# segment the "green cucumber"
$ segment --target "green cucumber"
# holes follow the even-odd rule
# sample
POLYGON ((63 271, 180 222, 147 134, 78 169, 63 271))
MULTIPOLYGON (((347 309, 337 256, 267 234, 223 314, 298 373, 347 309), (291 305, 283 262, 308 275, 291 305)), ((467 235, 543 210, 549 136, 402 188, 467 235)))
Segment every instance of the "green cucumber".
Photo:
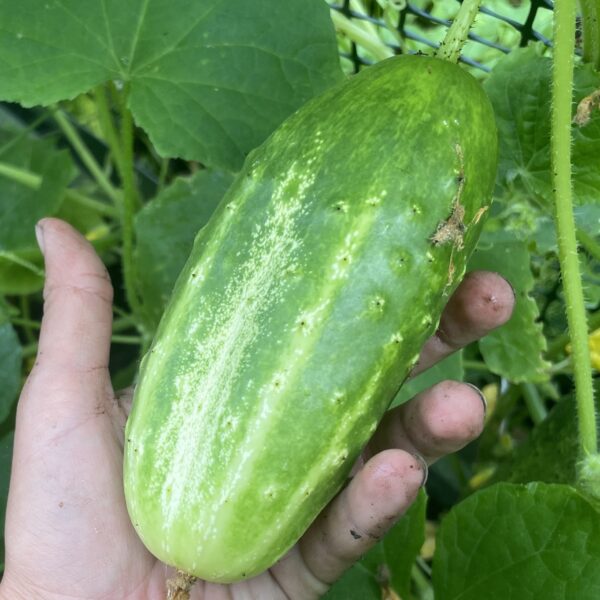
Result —
POLYGON ((157 558, 196 576, 220 583, 250 577, 269 567, 291 547, 344 483, 351 467, 417 359, 421 346, 436 328, 442 308, 465 271, 466 261, 476 242, 491 196, 496 170, 497 135, 491 106, 479 83, 455 64, 427 57, 394 57, 368 69, 306 104, 279 127, 264 144, 249 155, 242 170, 209 223, 198 236, 148 354, 144 357, 126 432, 124 483, 128 510, 141 539, 157 558))

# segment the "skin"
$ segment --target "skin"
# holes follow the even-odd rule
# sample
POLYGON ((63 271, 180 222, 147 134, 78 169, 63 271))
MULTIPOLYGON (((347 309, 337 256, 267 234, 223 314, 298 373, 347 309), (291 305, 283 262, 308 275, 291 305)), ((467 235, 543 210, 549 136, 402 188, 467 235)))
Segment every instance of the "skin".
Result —
MULTIPOLYGON (((0 586, 0 600, 78 600, 165 599, 166 580, 173 576, 173 570, 155 559, 140 542, 127 515, 122 486, 123 430, 130 405, 130 394, 116 395, 111 386, 108 368, 112 312, 112 288, 106 269, 86 240, 66 223, 55 219, 43 219, 36 228, 46 263, 43 318, 36 363, 25 385, 18 406, 13 462, 6 521, 6 570, 0 586)), ((482 432, 485 410, 479 391, 467 384, 444 381, 387 414, 355 468, 352 480, 329 504, 294 548, 268 571, 252 579, 229 586, 198 582, 191 589, 192 600, 247 599, 316 599, 408 509, 425 480, 426 464, 463 447, 482 432)), ((415 372, 421 371, 508 320, 515 300, 510 284, 494 273, 477 272, 468 274, 447 305, 438 332, 425 345, 415 372)))

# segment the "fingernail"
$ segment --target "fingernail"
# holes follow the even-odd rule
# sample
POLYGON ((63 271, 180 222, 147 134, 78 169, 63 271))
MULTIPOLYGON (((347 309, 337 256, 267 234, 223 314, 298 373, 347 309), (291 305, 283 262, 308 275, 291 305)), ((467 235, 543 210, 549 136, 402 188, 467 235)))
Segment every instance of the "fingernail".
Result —
POLYGON ((420 462, 422 466, 423 478, 421 483, 421 487, 424 487, 427 481, 428 477, 428 465, 424 458, 420 455, 416 453, 412 455, 420 462))
POLYGON ((35 227, 35 233, 38 245, 43 255, 44 253, 44 237, 43 226, 38 222, 35 227))
POLYGON ((483 393, 479 388, 474 385, 470 383, 467 383, 470 387, 476 391, 478 395, 482 402, 484 409, 484 421, 487 413, 487 401, 483 393))

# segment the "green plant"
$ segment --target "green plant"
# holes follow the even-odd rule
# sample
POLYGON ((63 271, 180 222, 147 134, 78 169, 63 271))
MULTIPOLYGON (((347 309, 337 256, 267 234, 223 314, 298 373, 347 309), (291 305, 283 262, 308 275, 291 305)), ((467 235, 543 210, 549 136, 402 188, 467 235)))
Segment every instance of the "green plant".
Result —
MULTIPOLYGON (((336 43, 326 7, 319 2, 223 2, 202 20, 204 3, 152 2, 143 14, 140 1, 130 3, 128 16, 101 12, 102 3, 78 0, 49 3, 0 1, 0 99, 0 226, 0 381, 0 460, 5 474, 10 460, 16 395, 36 353, 41 303, 42 261, 33 236, 33 222, 45 215, 59 215, 79 227, 101 254, 117 287, 111 366, 116 387, 132 384, 140 354, 147 348, 176 276, 191 248, 195 231, 203 226, 247 154, 299 105, 341 79, 336 43)), ((493 68, 490 75, 480 74, 495 111, 500 137, 500 165, 493 207, 469 267, 498 270, 513 283, 518 302, 510 324, 405 385, 395 402, 440 379, 465 377, 482 387, 488 399, 488 422, 480 442, 432 467, 426 495, 389 535, 329 593, 329 598, 379 597, 382 588, 415 598, 489 598, 526 597, 597 599, 600 588, 596 563, 599 557, 595 487, 594 455, 593 400, 584 367, 586 338, 581 299, 564 299, 561 281, 580 279, 589 334, 600 329, 600 179, 597 160, 600 150, 598 50, 597 2, 583 2, 583 58, 575 58, 572 107, 567 63, 557 68, 567 84, 556 84, 556 118, 564 139, 553 147, 563 168, 558 187, 552 183, 552 61, 546 48, 535 42, 500 59, 498 54, 471 54, 493 68), (569 191, 564 152, 571 147, 573 201, 580 277, 569 266, 561 279, 554 221, 553 188, 569 191), (575 306, 578 336, 570 346, 566 316, 566 305, 575 306), (571 146, 565 133, 578 105, 584 118, 570 125, 571 146), (578 401, 575 403, 574 366, 578 368, 578 401), (436 547, 432 565, 431 542, 435 535, 436 547)), ((373 59, 391 40, 409 50, 416 42, 360 25, 359 53, 373 59)), ((382 2, 353 3, 354 10, 386 11, 388 23, 402 15, 402 5, 382 2)), ((572 5, 555 56, 572 55, 572 5)), ((497 0, 492 8, 522 21, 525 10, 497 0)), ((517 40, 513 30, 496 20, 498 38, 511 47, 517 40)), ((345 22, 337 40, 344 51, 352 46, 352 32, 345 22)), ((412 24, 425 38, 434 31, 413 16, 412 24)), ((494 30, 494 20, 480 17, 478 27, 494 30)), ((572 234, 563 255, 575 252, 572 234)), ((0 490, 5 498, 6 476, 0 490)))

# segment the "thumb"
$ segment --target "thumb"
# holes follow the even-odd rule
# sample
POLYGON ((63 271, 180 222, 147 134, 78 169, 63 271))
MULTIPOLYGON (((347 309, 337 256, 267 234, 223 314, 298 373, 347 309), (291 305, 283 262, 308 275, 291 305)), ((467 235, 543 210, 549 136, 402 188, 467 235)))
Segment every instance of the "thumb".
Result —
MULTIPOLYGON (((103 264, 89 243, 68 224, 57 219, 43 219, 36 227, 36 234, 45 259, 46 277, 44 288, 44 310, 39 341, 37 360, 27 385, 27 403, 47 403, 50 391, 62 391, 78 389, 86 389, 92 392, 80 395, 70 394, 77 402, 94 401, 94 388, 105 385, 109 357, 112 315, 112 288, 108 274, 103 264)), ((90 406, 80 405, 79 409, 89 414, 90 406)))

